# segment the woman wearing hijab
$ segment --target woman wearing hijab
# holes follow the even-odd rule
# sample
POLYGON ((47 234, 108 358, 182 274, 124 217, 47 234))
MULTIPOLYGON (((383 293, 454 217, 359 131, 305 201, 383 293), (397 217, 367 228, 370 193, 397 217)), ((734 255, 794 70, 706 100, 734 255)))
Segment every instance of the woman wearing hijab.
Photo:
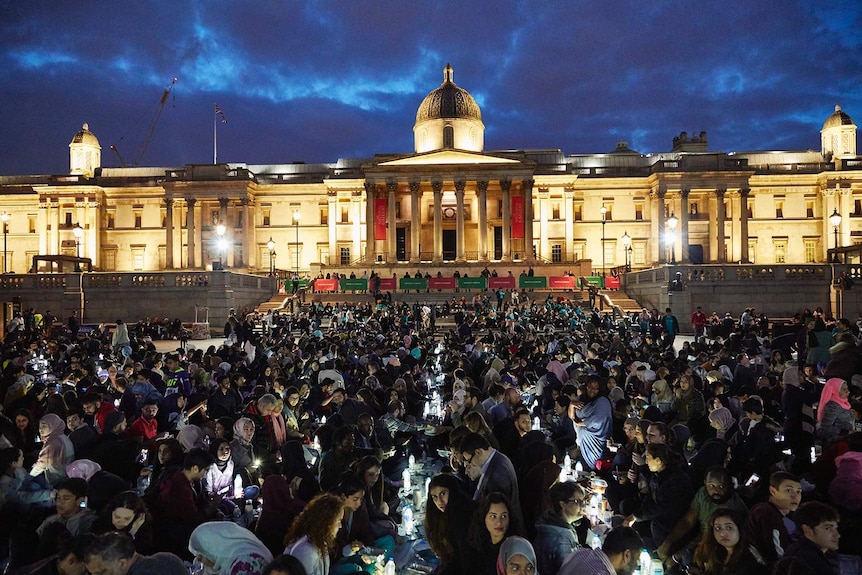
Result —
POLYGON ((496 568, 497 575, 507 575, 510 573, 522 575, 539 575, 536 569, 536 556, 533 548, 530 542, 521 537, 515 536, 511 536, 506 539, 500 547, 496 568))
POLYGON ((205 433, 196 425, 188 425, 178 432, 177 439, 186 453, 196 448, 207 450, 208 448, 205 433))
POLYGON ((204 575, 260 575, 264 567, 273 559, 273 555, 253 533, 233 522, 220 521, 203 523, 193 531, 189 540, 188 550, 204 565, 204 575))
POLYGON ((234 423, 233 434, 234 439, 230 442, 231 450, 231 455, 234 465, 235 471, 244 473, 244 482, 253 483, 252 478, 257 477, 258 467, 257 458, 254 446, 252 442, 255 434, 255 423, 250 419, 245 417, 241 417, 234 423))
POLYGON ((306 502, 295 496, 287 479, 281 475, 271 475, 264 480, 260 494, 265 502, 255 528, 255 534, 273 554, 280 554, 284 549, 284 535, 305 506, 306 502))
POLYGON ((825 447, 841 435, 854 430, 854 421, 849 402, 849 387, 847 382, 839 378, 832 378, 827 381, 821 393, 818 409, 818 418, 817 435, 825 447))
POLYGON ((736 447, 738 436, 738 423, 728 408, 720 407, 713 410, 708 417, 711 426, 715 431, 715 437, 708 439, 702 444, 690 461, 688 471, 694 485, 701 485, 709 469, 714 466, 724 466, 726 462, 728 447, 736 447))
POLYGON ((47 414, 40 419, 38 429, 43 445, 36 462, 31 469, 30 476, 38 477, 43 475, 48 484, 55 485, 66 478, 66 466, 74 460, 74 450, 71 442, 65 434, 66 423, 56 414, 47 414))

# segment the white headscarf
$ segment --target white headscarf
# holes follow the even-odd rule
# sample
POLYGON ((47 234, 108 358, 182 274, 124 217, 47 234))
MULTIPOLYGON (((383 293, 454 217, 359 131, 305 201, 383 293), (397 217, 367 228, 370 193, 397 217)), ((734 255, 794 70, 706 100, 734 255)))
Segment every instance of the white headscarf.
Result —
POLYGON ((224 521, 202 523, 192 532, 189 542, 188 549, 195 556, 201 556, 213 562, 214 566, 206 571, 213 575, 228 575, 233 572, 232 566, 238 562, 247 563, 251 567, 244 571, 251 572, 258 572, 273 559, 271 552, 251 531, 232 522, 224 521))

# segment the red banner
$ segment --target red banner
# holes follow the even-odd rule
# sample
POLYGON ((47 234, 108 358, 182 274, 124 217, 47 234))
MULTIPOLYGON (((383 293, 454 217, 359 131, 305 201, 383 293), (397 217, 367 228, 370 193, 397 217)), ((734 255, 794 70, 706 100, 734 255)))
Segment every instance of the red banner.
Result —
POLYGON ((516 280, 514 276, 496 277, 488 277, 488 287, 491 289, 514 289, 516 285, 516 280))
POLYGON ((386 240, 387 236, 387 199, 374 199, 374 240, 386 240))
POLYGON ((575 289, 575 276, 550 276, 548 279, 548 287, 551 289, 575 289))
POLYGON ((511 238, 516 239, 524 239, 524 196, 511 196, 511 238))
POLYGON ((614 289, 618 290, 621 286, 621 282, 619 277, 609 276, 605 278, 605 289, 614 289))
POLYGON ((396 290, 397 280, 393 276, 388 278, 380 278, 379 283, 379 288, 381 291, 396 290))
POLYGON ((314 287, 315 291, 338 291, 338 279, 316 279, 314 282, 314 287))
POLYGON ((443 278, 432 277, 429 281, 429 289, 455 289, 457 284, 456 278, 452 277, 441 277, 443 278))

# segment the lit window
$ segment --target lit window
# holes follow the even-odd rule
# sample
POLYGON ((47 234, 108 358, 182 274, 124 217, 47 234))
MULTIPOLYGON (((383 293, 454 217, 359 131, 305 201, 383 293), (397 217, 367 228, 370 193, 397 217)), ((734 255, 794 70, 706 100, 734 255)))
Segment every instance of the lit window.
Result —
POLYGON ((786 257, 787 243, 785 239, 780 241, 774 241, 774 262, 778 264, 786 263, 786 257))
POLYGON ((816 240, 805 240, 804 244, 805 262, 808 263, 812 263, 816 261, 817 257, 817 244, 816 240))
POLYGON ((551 245, 551 258, 553 263, 562 263, 562 245, 558 244, 551 245))

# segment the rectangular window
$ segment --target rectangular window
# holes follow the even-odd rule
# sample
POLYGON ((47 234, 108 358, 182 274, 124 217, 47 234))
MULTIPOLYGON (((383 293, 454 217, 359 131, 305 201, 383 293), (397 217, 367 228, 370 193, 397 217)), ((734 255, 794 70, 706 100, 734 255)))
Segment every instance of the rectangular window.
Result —
POLYGON ((560 201, 553 201, 551 204, 551 218, 554 220, 560 220, 561 218, 560 201))
MULTIPOLYGON (((862 216, 862 200, 858 199, 854 199, 854 209, 853 216, 862 216)), ((813 217, 813 201, 812 204, 811 215, 807 217, 813 217)))
POLYGON ((144 258, 145 252, 143 248, 132 248, 132 263, 134 271, 140 271, 144 270, 144 258))
POLYGON ((262 208, 262 226, 267 227, 271 225, 271 208, 262 208))
POLYGON ((606 240, 604 247, 604 263, 607 268, 614 267, 616 259, 616 242, 611 240, 606 240))
POLYGON ((134 227, 139 230, 142 226, 142 212, 137 210, 134 213, 134 227))
POLYGON ((321 225, 328 225, 329 217, 329 209, 327 204, 319 204, 320 222, 321 225))
POLYGON ((691 218, 693 219, 697 219, 699 214, 699 203, 695 201, 696 202, 690 202, 689 205, 689 213, 691 218))
POLYGON ((502 200, 498 200, 497 218, 502 218, 503 210, 503 202, 502 200))
POLYGON ((106 225, 107 229, 114 229, 115 227, 115 213, 110 211, 107 215, 107 223, 106 225))
POLYGON ((583 202, 576 202, 574 205, 574 221, 583 221, 583 202))
POLYGON ((349 216, 349 206, 343 204, 340 208, 340 212, 341 216, 339 221, 344 224, 350 223, 349 216))
POLYGON ((400 220, 401 219, 402 209, 401 201, 397 200, 396 199, 395 206, 395 215, 396 219, 400 220))
POLYGON ((638 221, 643 221, 644 217, 643 218, 644 204, 642 203, 635 203, 635 220, 638 221))
POLYGON ((749 200, 746 203, 746 209, 747 217, 749 218, 753 218, 753 201, 749 200))
POLYGON ((816 240, 804 240, 804 255, 806 263, 812 263, 816 262, 817 256, 817 244, 816 240))
POLYGON ((327 265, 331 263, 329 260, 329 250, 328 246, 319 246, 318 250, 319 256, 319 260, 322 264, 327 265))
POLYGON ((72 226, 73 224, 72 217, 73 219, 73 214, 70 212, 66 212, 65 215, 65 225, 68 226, 72 226))
POLYGON ((33 215, 29 215, 28 218, 28 229, 30 234, 36 234, 37 216, 33 215))
POLYGON ((551 246, 551 259, 553 263, 562 263, 562 244, 555 244, 551 246))
POLYGON ((783 200, 775 200, 775 218, 780 219, 784 217, 784 204, 783 200))
POLYGON ((103 271, 116 271, 116 249, 112 248, 103 250, 102 255, 101 263, 103 271))
POLYGON ((774 263, 779 264, 786 263, 787 240, 774 240, 774 263))
POLYGON ((350 247, 340 247, 340 265, 348 265, 351 263, 350 254, 350 247))
POLYGON ((573 252, 572 256, 574 261, 578 261, 583 259, 583 255, 585 250, 585 242, 575 242, 574 245, 573 252))
POLYGON ((605 215, 604 214, 605 221, 612 221, 613 219, 613 204, 607 202, 603 204, 606 210, 605 215))
POLYGON ((639 242, 632 244, 632 265, 643 266, 646 262, 646 244, 639 242))

